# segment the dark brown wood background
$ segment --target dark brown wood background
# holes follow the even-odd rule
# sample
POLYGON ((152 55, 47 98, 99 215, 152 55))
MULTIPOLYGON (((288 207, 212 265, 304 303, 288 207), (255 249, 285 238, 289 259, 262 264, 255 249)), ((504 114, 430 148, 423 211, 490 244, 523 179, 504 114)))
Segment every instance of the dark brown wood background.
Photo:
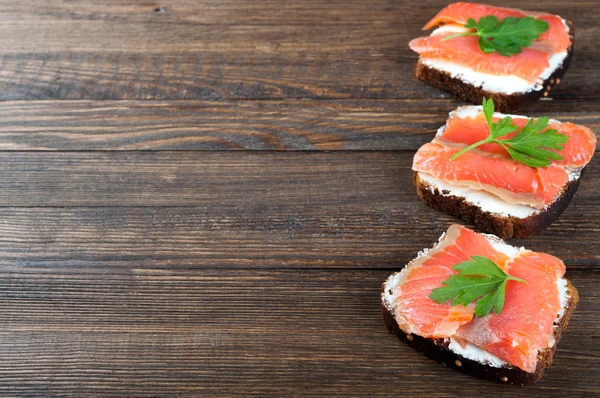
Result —
MULTIPOLYGON (((412 187, 410 165, 414 152, 461 102, 414 80, 415 57, 406 45, 447 1, 285 0, 118 1, 21 0, 0 2, 0 207, 0 396, 203 396, 216 394, 255 396, 401 396, 588 397, 600 395, 600 208, 600 158, 592 161, 573 202, 561 219, 540 236, 515 243, 562 257, 568 265, 568 276, 580 291, 581 301, 556 354, 553 366, 539 384, 524 388, 488 384, 445 368, 419 355, 387 332, 379 315, 380 282, 437 239, 454 219, 423 206, 412 187)), ((525 113, 566 119, 600 129, 598 1, 505 1, 490 3, 551 11, 575 22, 578 49, 570 71, 550 100, 539 102, 525 113)))

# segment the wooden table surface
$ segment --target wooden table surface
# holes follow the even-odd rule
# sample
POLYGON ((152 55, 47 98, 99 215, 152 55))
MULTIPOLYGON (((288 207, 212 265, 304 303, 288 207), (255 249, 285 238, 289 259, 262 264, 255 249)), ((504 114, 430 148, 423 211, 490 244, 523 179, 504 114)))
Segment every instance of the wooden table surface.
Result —
MULTIPOLYGON (((514 243, 561 257, 582 298, 548 372, 539 384, 523 388, 486 383, 440 366, 407 347, 384 329, 379 310, 380 283, 440 236, 455 219, 425 207, 414 191, 410 166, 414 151, 431 138, 450 110, 464 103, 413 78, 416 58, 406 44, 447 1, 355 0, 245 0, 117 1, 22 0, 0 2, 0 374, 0 396, 197 396, 218 395, 271 396, 399 396, 600 397, 600 192, 600 157, 593 159, 574 200, 562 217, 540 236, 514 243)), ((504 1, 489 3, 554 12, 575 22, 577 51, 569 72, 548 100, 537 103, 525 113, 575 121, 600 131, 598 1, 504 1)))

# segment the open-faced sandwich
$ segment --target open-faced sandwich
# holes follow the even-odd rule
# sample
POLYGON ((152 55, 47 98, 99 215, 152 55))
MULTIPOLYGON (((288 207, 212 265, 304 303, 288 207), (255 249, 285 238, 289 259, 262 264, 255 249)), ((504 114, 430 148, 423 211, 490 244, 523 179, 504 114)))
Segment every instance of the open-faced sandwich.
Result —
POLYGON ((484 99, 484 106, 465 106, 451 112, 446 124, 439 129, 433 141, 422 146, 415 155, 413 163, 414 179, 418 194, 430 206, 473 223, 483 231, 505 238, 530 236, 538 233, 552 223, 568 205, 577 188, 584 169, 594 153, 596 145, 596 136, 591 130, 583 126, 567 122, 561 122, 544 117, 536 119, 520 116, 495 113, 493 101, 484 99))
POLYGON ((476 104, 481 103, 482 97, 492 98, 501 112, 513 111, 535 101, 543 95, 547 96, 551 88, 558 83, 566 71, 573 53, 573 31, 571 23, 556 15, 461 2, 447 6, 425 25, 425 29, 437 28, 428 36, 415 39, 410 42, 409 47, 420 55, 416 74, 419 79, 431 85, 452 93, 458 97, 476 104))
POLYGON ((550 365, 559 340, 578 301, 578 292, 564 276, 565 266, 561 260, 548 254, 534 252, 508 245, 495 236, 479 234, 459 225, 452 225, 432 249, 424 250, 401 271, 390 276, 382 286, 382 308, 385 325, 400 339, 427 356, 451 367, 480 378, 509 384, 526 384, 538 381, 550 365))

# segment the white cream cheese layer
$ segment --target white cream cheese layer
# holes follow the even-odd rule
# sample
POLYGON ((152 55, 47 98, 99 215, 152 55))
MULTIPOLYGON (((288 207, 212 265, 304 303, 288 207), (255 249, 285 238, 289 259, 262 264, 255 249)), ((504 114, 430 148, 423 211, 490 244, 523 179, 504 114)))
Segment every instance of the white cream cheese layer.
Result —
MULTIPOLYGON (((564 51, 553 55, 548 59, 549 65, 542 73, 536 82, 531 83, 524 79, 513 75, 508 75, 500 76, 476 71, 472 68, 449 61, 422 57, 421 61, 429 67, 449 73, 452 77, 460 79, 464 82, 480 88, 486 91, 506 94, 523 93, 542 90, 544 80, 550 77, 556 70, 560 68, 568 55, 568 51, 564 51)), ((467 31, 466 29, 458 25, 449 24, 442 26, 431 33, 432 36, 439 34, 453 32, 451 33, 467 31)), ((566 22, 562 21, 568 29, 566 22)))
POLYGON ((564 314, 564 312, 567 306, 570 297, 567 292, 567 280, 563 278, 560 278, 557 282, 557 288, 559 293, 559 297, 560 303, 561 308, 557 315, 557 323, 564 314))
POLYGON ((460 355, 465 358, 469 359, 485 364, 489 366, 498 368, 503 366, 508 365, 508 363, 494 355, 477 346, 470 343, 466 343, 464 347, 456 340, 451 337, 449 341, 448 349, 455 353, 460 355))
POLYGON ((382 299, 385 306, 387 308, 391 311, 393 310, 393 305, 397 297, 397 291, 396 287, 403 281, 405 273, 398 272, 393 274, 386 280, 384 289, 382 295, 382 299))
POLYGON ((518 256, 522 252, 527 250, 522 247, 518 247, 510 245, 500 238, 494 235, 490 234, 482 234, 495 250, 506 255, 506 256, 510 258, 514 258, 518 256))
POLYGON ((511 216, 518 218, 525 218, 534 214, 539 211, 532 207, 525 205, 509 203, 492 194, 485 191, 476 190, 463 186, 454 185, 427 174, 419 172, 418 174, 420 179, 429 185, 432 190, 436 189, 444 196, 455 196, 462 197, 468 202, 480 208, 486 212, 498 214, 505 217, 511 216))
POLYGON ((464 66, 448 61, 436 59, 422 58, 421 61, 429 67, 449 73, 452 77, 460 79, 464 82, 480 88, 485 91, 510 95, 516 93, 525 93, 533 91, 539 91, 544 88, 543 84, 544 80, 551 76, 563 63, 569 54, 566 50, 562 52, 552 55, 549 60, 549 65, 544 71, 536 82, 531 83, 524 79, 513 75, 508 75, 500 76, 476 71, 470 67, 464 66))
MULTIPOLYGON (((454 117, 463 118, 473 118, 477 116, 481 113, 483 113, 483 105, 468 105, 466 106, 461 106, 454 110, 449 113, 449 119, 454 117)), ((493 116, 497 118, 503 118, 509 116, 514 119, 529 119, 530 117, 522 115, 506 114, 498 112, 495 112, 493 116)), ((563 123, 555 119, 550 119, 549 122, 557 124, 561 124, 563 123)), ((438 130, 438 135, 442 134, 438 130)), ((444 126, 440 129, 442 129, 446 126, 444 126)))

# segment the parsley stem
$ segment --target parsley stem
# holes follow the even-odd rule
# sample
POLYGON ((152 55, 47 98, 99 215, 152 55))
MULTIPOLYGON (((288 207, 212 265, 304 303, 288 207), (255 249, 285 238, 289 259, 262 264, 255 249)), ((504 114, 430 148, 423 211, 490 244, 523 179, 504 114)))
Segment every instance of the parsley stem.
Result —
POLYGON ((475 143, 465 148, 453 155, 450 159, 451 160, 455 160, 460 156, 465 153, 483 144, 491 142, 490 135, 490 137, 475 143))
POLYGON ((477 32, 460 32, 462 33, 458 33, 447 36, 441 39, 443 40, 440 41, 444 41, 459 37, 468 36, 477 36, 480 34, 477 32))
POLYGON ((519 278, 512 276, 509 275, 507 279, 507 280, 511 280, 526 284, 528 284, 528 282, 520 278, 519 278))

